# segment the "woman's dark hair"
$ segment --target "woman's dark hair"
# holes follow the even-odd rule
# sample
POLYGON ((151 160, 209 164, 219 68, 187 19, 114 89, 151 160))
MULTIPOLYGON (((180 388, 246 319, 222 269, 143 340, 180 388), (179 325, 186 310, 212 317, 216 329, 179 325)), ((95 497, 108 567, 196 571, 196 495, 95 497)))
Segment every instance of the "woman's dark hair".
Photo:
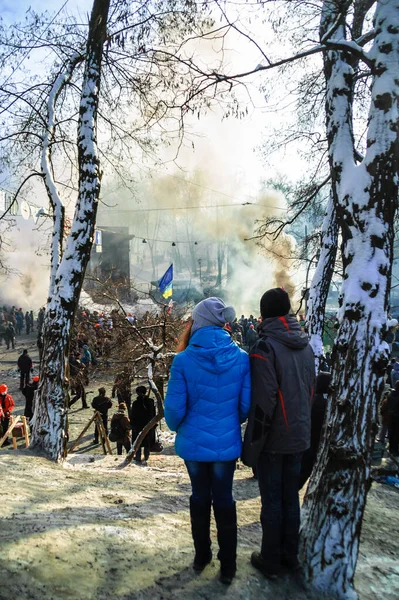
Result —
POLYGON ((395 391, 399 392, 399 381, 396 381, 395 386, 395 391))
POLYGON ((185 350, 189 344, 189 341, 193 324, 193 320, 192 320, 188 323, 187 323, 184 331, 180 337, 176 348, 176 352, 179 353, 185 350))
POLYGON ((136 389, 137 396, 138 395, 146 396, 147 390, 145 386, 138 386, 136 389))

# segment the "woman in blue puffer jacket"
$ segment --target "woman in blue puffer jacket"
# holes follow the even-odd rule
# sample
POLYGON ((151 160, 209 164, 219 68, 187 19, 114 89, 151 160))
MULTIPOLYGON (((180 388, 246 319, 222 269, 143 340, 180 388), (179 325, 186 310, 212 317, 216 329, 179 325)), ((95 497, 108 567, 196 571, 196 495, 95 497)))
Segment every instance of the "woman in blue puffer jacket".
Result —
POLYGON ((221 581, 230 584, 236 571, 237 524, 235 503, 233 499, 232 489, 236 460, 240 455, 242 445, 240 424, 246 420, 249 412, 251 391, 249 357, 232 341, 228 332, 222 327, 235 319, 235 310, 218 298, 212 297, 202 301, 193 309, 191 329, 187 332, 188 346, 173 359, 165 404, 165 419, 169 428, 177 432, 175 446, 177 454, 184 459, 191 480, 192 494, 190 501, 191 526, 195 550, 193 569, 200 572, 211 561, 210 518, 212 502, 217 526, 219 549, 218 557, 221 564, 221 581))

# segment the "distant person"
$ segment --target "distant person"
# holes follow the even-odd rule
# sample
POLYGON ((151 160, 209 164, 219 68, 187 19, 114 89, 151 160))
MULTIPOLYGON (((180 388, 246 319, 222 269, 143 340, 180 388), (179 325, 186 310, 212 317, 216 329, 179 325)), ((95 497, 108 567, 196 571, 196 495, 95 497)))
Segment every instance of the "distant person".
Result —
POLYGON ((259 336, 256 332, 253 324, 250 324, 248 329, 247 332, 246 338, 249 351, 251 351, 252 347, 256 344, 257 341, 259 336))
POLYGON ((43 307, 41 308, 40 308, 37 319, 37 324, 38 334, 41 335, 44 322, 45 310, 45 308, 43 307))
POLYGON ((6 345, 7 351, 10 347, 10 343, 13 349, 15 349, 15 329, 12 323, 10 322, 9 322, 6 328, 4 333, 4 337, 6 345))
MULTIPOLYGON (((0 420, 1 438, 5 435, 9 427, 11 414, 14 410, 15 404, 13 397, 8 392, 8 386, 4 384, 0 384, 0 420)), ((10 440, 6 439, 2 446, 6 446, 10 444, 10 440)))
POLYGON ((231 584, 236 572, 237 528, 236 506, 232 491, 234 473, 242 445, 240 424, 247 419, 250 403, 250 376, 248 355, 233 342, 229 334, 224 328, 225 324, 234 320, 235 314, 233 307, 227 306, 220 298, 210 297, 197 304, 193 311, 191 324, 184 333, 178 348, 179 352, 173 359, 165 402, 165 419, 169 428, 177 432, 175 443, 176 452, 184 460, 191 481, 192 491, 190 506, 191 527, 195 550, 193 569, 201 572, 212 559, 210 532, 210 520, 212 504, 216 522, 219 547, 218 558, 221 564, 220 581, 227 585, 231 584))
POLYGON ((123 371, 117 375, 112 390, 112 398, 117 397, 119 403, 125 403, 127 407, 128 412, 130 412, 131 406, 131 398, 132 394, 131 389, 131 379, 130 375, 127 371, 123 371))
MULTIPOLYGON (((108 411, 112 406, 112 400, 106 396, 106 388, 102 387, 98 389, 99 395, 93 398, 91 405, 94 410, 99 412, 101 416, 104 428, 107 435, 108 435, 108 411)), ((99 435, 97 426, 96 425, 94 436, 94 443, 98 445, 99 439, 99 435)))
MULTIPOLYGON (((132 443, 136 439, 139 434, 144 428, 155 416, 155 409, 153 400, 147 395, 147 390, 145 386, 136 387, 137 399, 133 402, 130 413, 130 421, 132 428, 132 443)), ((134 460, 140 465, 142 461, 142 449, 144 454, 144 462, 148 460, 150 453, 150 442, 152 438, 152 429, 145 437, 136 452, 134 460)))
POLYGON ((16 313, 15 318, 16 316, 16 327, 15 325, 17 335, 21 335, 24 323, 24 318, 22 310, 22 308, 20 308, 16 313))
POLYGON ((82 349, 83 351, 80 359, 82 364, 87 368, 90 365, 91 361, 91 354, 89 350, 89 346, 86 344, 85 343, 82 347, 82 349))
POLYGON ((394 390, 395 389, 395 385, 398 380, 399 382, 399 363, 397 358, 393 364, 391 372, 391 386, 394 390))
POLYGON ((29 314, 30 316, 30 318, 31 330, 34 331, 34 315, 32 309, 29 314))
POLYGON ((124 447, 127 453, 130 451, 131 447, 130 437, 131 425, 126 413, 126 404, 120 403, 118 407, 118 411, 114 414, 111 420, 111 430, 109 439, 117 444, 117 454, 121 456, 124 447))
POLYGON ((30 334, 31 326, 31 319, 30 315, 28 311, 26 311, 25 316, 25 320, 26 334, 28 335, 30 334))
POLYGON ((30 422, 32 418, 34 413, 34 396, 39 384, 39 376, 33 376, 32 382, 28 382, 24 388, 22 389, 22 393, 25 398, 25 402, 24 415, 30 422))
POLYGON ((22 354, 19 357, 17 363, 20 374, 20 391, 29 383, 30 378, 30 374, 33 367, 33 364, 27 349, 24 349, 22 354))
POLYGON ((395 358, 391 358, 391 360, 387 367, 386 372, 386 382, 390 387, 391 381, 391 376, 393 368, 395 364, 396 360, 395 358))
POLYGON ((381 408, 381 413, 386 419, 386 424, 388 429, 389 451, 395 457, 399 455, 399 381, 397 381, 395 385, 395 389, 390 392, 381 408))
POLYGON ((252 553, 251 564, 269 579, 277 579, 282 566, 294 570, 299 567, 298 556, 300 513, 298 489, 303 453, 310 447, 311 427, 311 405, 315 381, 315 360, 307 335, 303 333, 295 316, 290 314, 290 300, 286 291, 281 288, 273 288, 264 293, 260 301, 261 323, 258 327, 260 337, 250 353, 252 390, 251 410, 245 435, 242 458, 245 465, 256 467, 261 499, 261 514, 262 536, 261 551, 252 553))

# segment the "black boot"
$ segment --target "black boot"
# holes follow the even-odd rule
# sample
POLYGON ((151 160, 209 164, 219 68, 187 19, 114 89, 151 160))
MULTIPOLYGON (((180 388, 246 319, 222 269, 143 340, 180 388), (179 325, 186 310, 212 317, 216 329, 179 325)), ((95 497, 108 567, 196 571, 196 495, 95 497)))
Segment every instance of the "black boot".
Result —
POLYGON ((236 573, 237 534, 237 527, 236 504, 234 503, 231 507, 225 508, 219 508, 214 506, 214 512, 217 528, 217 534, 219 546, 218 558, 221 564, 221 570, 220 581, 226 585, 230 585, 236 573))
POLYGON ((195 550, 195 556, 193 565, 193 569, 198 572, 200 572, 204 569, 206 565, 210 563, 212 559, 210 532, 210 523, 211 503, 204 505, 198 504, 193 501, 192 497, 190 497, 190 507, 191 527, 195 550))

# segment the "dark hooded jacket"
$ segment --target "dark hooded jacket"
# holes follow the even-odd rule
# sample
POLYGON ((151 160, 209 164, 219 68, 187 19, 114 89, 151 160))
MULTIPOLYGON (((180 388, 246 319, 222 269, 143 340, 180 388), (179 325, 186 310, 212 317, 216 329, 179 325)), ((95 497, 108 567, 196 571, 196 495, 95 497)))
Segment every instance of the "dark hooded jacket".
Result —
POLYGON ((290 315, 283 317, 274 317, 265 319, 258 328, 260 338, 252 349, 250 354, 252 387, 251 410, 245 435, 242 459, 244 463, 250 466, 255 465, 261 452, 287 454, 303 452, 310 446, 311 418, 311 407, 315 382, 315 364, 313 352, 295 317, 290 315))

